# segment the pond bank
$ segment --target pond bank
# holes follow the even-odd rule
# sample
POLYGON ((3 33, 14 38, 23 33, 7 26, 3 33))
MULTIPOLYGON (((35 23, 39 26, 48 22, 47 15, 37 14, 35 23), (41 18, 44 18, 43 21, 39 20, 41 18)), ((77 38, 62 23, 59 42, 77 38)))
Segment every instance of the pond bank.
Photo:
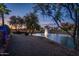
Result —
POLYGON ((8 48, 8 51, 9 55, 22 56, 61 56, 65 55, 63 56, 75 55, 73 56, 79 55, 79 51, 75 51, 74 49, 70 49, 63 46, 57 43, 53 42, 51 42, 47 39, 43 37, 35 36, 26 36, 23 34, 18 35, 14 34, 12 35, 12 39, 10 39, 10 44, 8 48))

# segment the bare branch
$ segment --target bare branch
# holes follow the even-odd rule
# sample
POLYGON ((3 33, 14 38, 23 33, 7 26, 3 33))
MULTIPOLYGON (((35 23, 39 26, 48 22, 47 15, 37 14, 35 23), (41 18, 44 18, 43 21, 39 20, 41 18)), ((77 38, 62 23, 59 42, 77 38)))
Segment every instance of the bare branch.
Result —
POLYGON ((56 20, 54 16, 51 15, 49 16, 52 16, 52 17, 56 23, 58 27, 65 31, 72 37, 72 34, 68 31, 60 26, 57 20, 56 20))
MULTIPOLYGON (((73 15, 70 8, 68 7, 70 6, 63 5, 66 9, 67 7, 67 9, 69 12, 71 18, 75 23, 75 18, 74 20, 73 15)), ((74 6, 73 5, 73 7, 74 7, 74 6)))

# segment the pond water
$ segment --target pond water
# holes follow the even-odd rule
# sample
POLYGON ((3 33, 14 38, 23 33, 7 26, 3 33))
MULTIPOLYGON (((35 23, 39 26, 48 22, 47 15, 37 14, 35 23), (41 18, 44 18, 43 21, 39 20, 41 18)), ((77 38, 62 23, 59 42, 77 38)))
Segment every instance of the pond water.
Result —
MULTIPOLYGON (((50 34, 49 33, 48 38, 50 41, 54 41, 65 46, 69 48, 74 48, 75 46, 73 42, 73 40, 69 35, 63 34, 50 34)), ((32 35, 36 36, 40 36, 44 37, 44 33, 36 33, 32 35)))

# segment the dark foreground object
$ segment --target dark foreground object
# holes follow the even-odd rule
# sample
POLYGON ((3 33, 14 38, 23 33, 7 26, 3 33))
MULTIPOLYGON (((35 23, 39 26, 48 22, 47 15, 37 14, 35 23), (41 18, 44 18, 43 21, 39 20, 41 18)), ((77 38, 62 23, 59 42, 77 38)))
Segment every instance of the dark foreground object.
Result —
POLYGON ((10 56, 55 56, 53 55, 57 56, 61 56, 66 55, 64 56, 75 55, 79 55, 79 51, 76 52, 75 50, 66 48, 56 43, 48 41, 49 40, 43 37, 27 36, 26 36, 23 34, 18 35, 14 34, 12 37, 11 41, 10 39, 10 44, 7 50, 10 56))

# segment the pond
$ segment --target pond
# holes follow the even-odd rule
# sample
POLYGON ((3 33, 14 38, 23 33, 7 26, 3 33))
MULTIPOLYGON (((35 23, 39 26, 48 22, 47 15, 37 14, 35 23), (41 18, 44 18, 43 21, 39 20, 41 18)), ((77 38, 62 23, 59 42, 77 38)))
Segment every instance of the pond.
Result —
MULTIPOLYGON (((65 34, 51 34, 51 32, 48 36, 48 38, 50 41, 54 41, 65 46, 69 48, 74 48, 75 46, 73 42, 73 40, 69 35, 65 34)), ((44 37, 44 33, 36 33, 32 35, 36 36, 40 36, 44 37)))

